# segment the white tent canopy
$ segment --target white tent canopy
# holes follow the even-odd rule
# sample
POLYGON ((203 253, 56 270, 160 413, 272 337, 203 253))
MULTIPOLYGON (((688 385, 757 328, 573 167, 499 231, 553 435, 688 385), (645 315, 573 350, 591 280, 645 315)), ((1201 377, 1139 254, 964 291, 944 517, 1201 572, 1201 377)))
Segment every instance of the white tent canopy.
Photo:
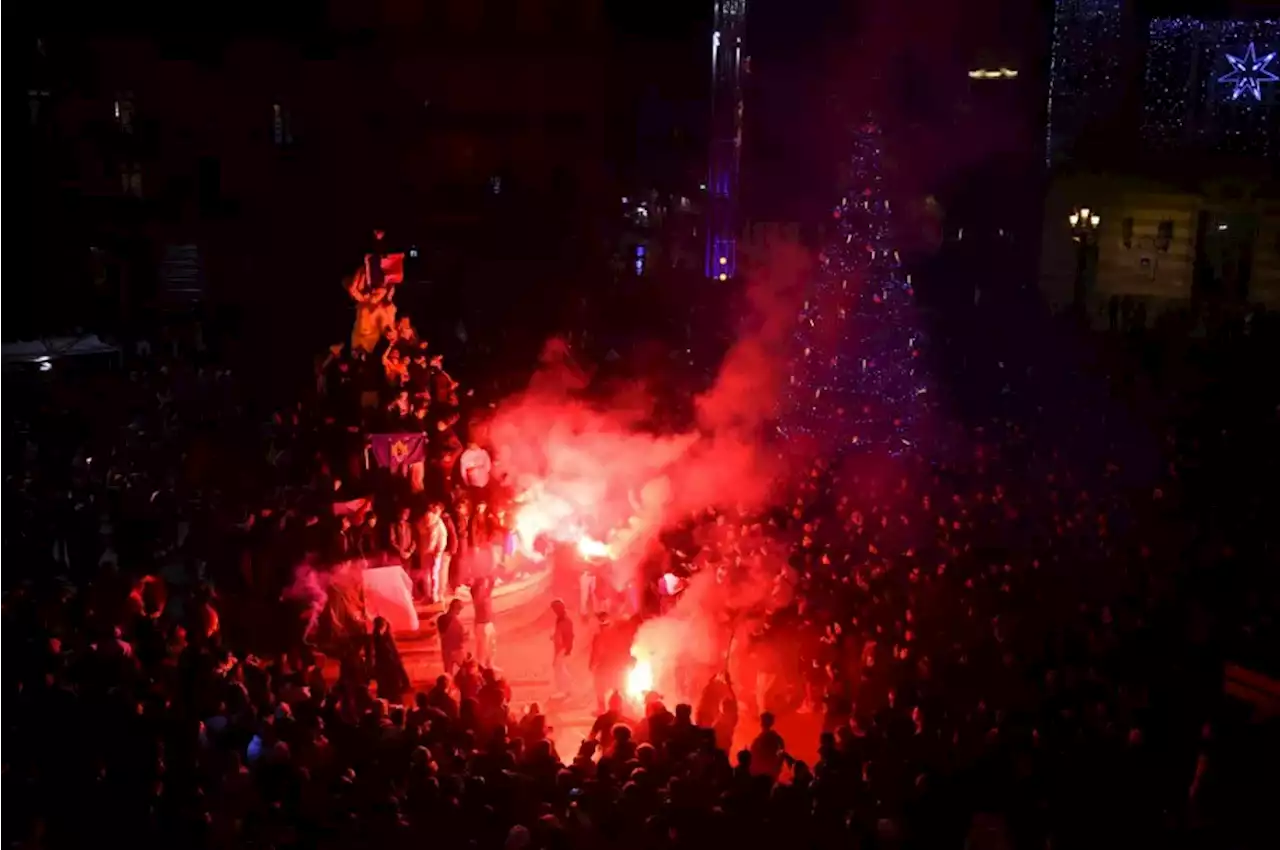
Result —
POLYGON ((95 333, 86 335, 48 338, 32 341, 20 341, 3 344, 2 348, 4 365, 31 363, 46 363, 66 357, 92 355, 119 354, 119 348, 102 341, 95 333))

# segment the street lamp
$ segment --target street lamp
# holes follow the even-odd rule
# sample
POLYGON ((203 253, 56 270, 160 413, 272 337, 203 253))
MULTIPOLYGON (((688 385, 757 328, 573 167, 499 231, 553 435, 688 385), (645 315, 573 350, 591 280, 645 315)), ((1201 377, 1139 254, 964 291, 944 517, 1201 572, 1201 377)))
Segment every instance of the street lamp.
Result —
POLYGON ((1085 318, 1087 305, 1087 281, 1090 255, 1097 252, 1097 232, 1102 217, 1088 207, 1077 207, 1068 216, 1072 236, 1077 248, 1075 276, 1073 284, 1073 308, 1079 317, 1085 318))
POLYGON ((1101 218, 1100 215, 1091 212, 1090 208, 1086 207, 1074 209, 1068 217, 1069 223, 1079 239, 1079 231, 1094 231, 1100 223, 1101 218))

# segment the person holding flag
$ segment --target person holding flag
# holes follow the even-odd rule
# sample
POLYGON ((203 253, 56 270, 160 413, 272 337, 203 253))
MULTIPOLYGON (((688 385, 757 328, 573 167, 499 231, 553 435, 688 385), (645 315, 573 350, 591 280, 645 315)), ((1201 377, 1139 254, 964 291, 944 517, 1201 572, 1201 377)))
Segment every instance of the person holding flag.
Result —
POLYGON ((384 229, 373 229, 373 240, 370 250, 364 257, 364 269, 370 288, 387 288, 393 293, 393 287, 402 282, 404 277, 404 252, 388 252, 384 229))
POLYGON ((412 432, 374 434, 370 436, 370 447, 374 461, 378 466, 389 469, 394 475, 408 476, 412 465, 423 461, 426 456, 426 434, 412 432))
POLYGON ((359 270, 351 279, 347 287, 349 295, 356 303, 356 315, 351 338, 351 351, 363 351, 366 355, 373 353, 387 328, 394 326, 396 318, 396 308, 389 289, 385 286, 370 286, 367 270, 359 270))

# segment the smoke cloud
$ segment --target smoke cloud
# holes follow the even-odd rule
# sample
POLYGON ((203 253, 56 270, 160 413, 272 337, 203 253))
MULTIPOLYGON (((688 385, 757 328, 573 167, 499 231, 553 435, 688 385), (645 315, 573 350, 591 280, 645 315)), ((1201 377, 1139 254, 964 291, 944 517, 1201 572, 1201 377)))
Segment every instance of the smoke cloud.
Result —
POLYGON ((615 583, 625 584, 662 528, 694 511, 713 506, 758 504, 769 493, 778 465, 765 443, 765 429, 776 407, 789 356, 787 343, 809 265, 807 253, 795 242, 776 241, 755 247, 743 321, 710 389, 695 400, 696 422, 686 432, 655 433, 643 424, 654 404, 643 388, 632 386, 616 390, 608 398, 587 400, 582 392, 590 380, 560 339, 546 344, 538 369, 525 392, 500 402, 487 428, 499 469, 511 479, 521 499, 513 520, 525 546, 544 535, 565 542, 600 540, 607 544, 616 564, 615 583))
POLYGON ((727 670, 734 641, 744 641, 763 612, 773 606, 787 602, 788 589, 784 580, 785 550, 777 543, 761 538, 755 541, 754 551, 745 558, 744 569, 722 572, 709 568, 695 573, 671 610, 663 616, 646 620, 640 626, 634 638, 631 651, 634 658, 648 664, 653 673, 655 688, 666 697, 693 701, 709 677, 727 670))
POLYGON ((294 568, 293 581, 281 594, 281 599, 299 606, 304 623, 303 634, 309 640, 324 640, 337 634, 363 631, 363 606, 360 601, 361 574, 365 564, 358 562, 344 562, 327 569, 305 562, 294 568))

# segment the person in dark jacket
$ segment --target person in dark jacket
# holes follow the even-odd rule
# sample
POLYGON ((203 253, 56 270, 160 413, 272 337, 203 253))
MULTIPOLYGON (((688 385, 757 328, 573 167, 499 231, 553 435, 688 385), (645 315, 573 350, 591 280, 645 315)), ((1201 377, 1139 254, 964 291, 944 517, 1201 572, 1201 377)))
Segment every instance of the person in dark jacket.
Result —
POLYGON ((387 699, 389 703, 397 704, 401 703, 404 695, 410 688, 410 680, 399 653, 394 637, 387 620, 382 617, 375 617, 370 646, 371 657, 369 667, 376 682, 379 697, 387 699))
POLYGON ((463 606, 461 600, 455 599, 450 602, 447 610, 437 618, 438 633, 441 641, 442 657, 445 673, 450 675, 464 661, 466 633, 460 617, 463 606))
POLYGON ((465 499, 459 499, 455 504, 452 519, 457 533, 452 537, 454 550, 451 560, 451 577, 456 576, 454 580, 457 587, 471 585, 476 574, 472 567, 472 551, 474 544, 471 522, 471 510, 469 502, 465 499))
POLYGON ((602 612, 598 615, 600 627, 592 640, 589 665, 592 674, 597 704, 597 715, 605 715, 607 701, 611 694, 618 692, 623 686, 630 657, 630 642, 625 630, 615 627, 610 621, 607 613, 602 612))
POLYGON ((380 560, 386 550, 382 540, 382 530, 375 512, 369 511, 359 529, 356 537, 358 556, 374 561, 380 560))
POLYGON ((448 593, 455 593, 458 587, 463 584, 458 556, 460 546, 459 541, 458 527, 450 511, 442 511, 441 517, 447 531, 447 541, 444 553, 441 573, 445 578, 448 593))
POLYGON ((492 577, 486 576, 475 579, 471 586, 471 595, 474 611, 476 649, 475 653, 477 661, 482 668, 493 667, 496 650, 496 633, 493 617, 492 591, 494 583, 492 577))
POLYGON ((448 492, 454 466, 463 448, 461 441, 452 427, 453 421, 442 419, 436 422, 436 433, 429 439, 427 463, 432 471, 431 487, 433 491, 443 496, 448 492))

